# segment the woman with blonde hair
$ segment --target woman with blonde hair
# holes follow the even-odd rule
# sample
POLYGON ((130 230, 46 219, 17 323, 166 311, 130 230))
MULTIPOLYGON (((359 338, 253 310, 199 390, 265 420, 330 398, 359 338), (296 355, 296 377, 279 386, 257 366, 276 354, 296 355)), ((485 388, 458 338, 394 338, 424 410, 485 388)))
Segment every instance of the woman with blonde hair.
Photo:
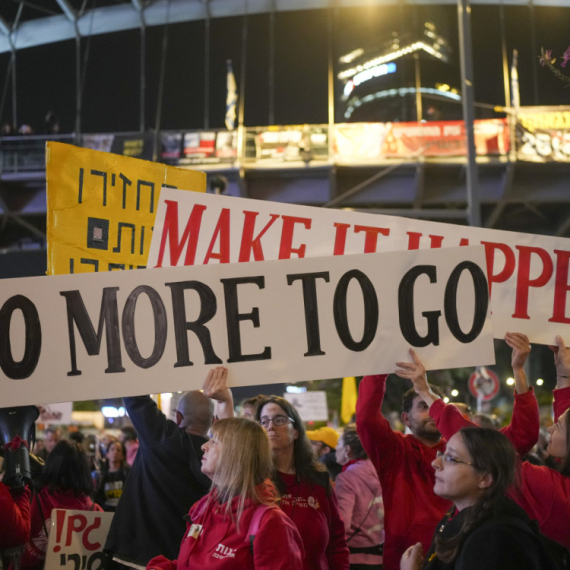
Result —
POLYGON ((147 570, 239 569, 250 570, 301 570, 303 566, 303 543, 295 525, 277 506, 277 492, 270 478, 273 472, 273 464, 269 440, 266 433, 258 424, 244 418, 232 418, 218 421, 213 426, 211 439, 203 445, 202 472, 212 479, 212 491, 190 509, 187 530, 182 540, 178 559, 171 561, 161 556, 152 559, 147 566, 147 570))

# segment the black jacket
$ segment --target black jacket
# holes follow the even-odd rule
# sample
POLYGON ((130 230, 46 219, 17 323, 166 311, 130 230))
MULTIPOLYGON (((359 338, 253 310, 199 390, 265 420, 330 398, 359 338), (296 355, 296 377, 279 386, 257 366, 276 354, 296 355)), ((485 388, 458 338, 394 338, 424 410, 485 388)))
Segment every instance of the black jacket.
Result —
POLYGON ((139 448, 114 517, 105 546, 105 550, 124 559, 145 566, 149 560, 158 555, 163 555, 170 559, 176 559, 186 526, 184 518, 193 504, 209 491, 210 480, 201 473, 202 446, 207 440, 201 436, 191 435, 166 418, 149 396, 124 398, 125 405, 139 439, 139 448))
POLYGON ((544 547, 537 523, 530 520, 524 510, 507 497, 495 504, 492 515, 470 532, 462 544, 459 554, 452 563, 444 563, 435 556, 435 537, 449 538, 460 532, 462 522, 469 508, 465 509, 452 518, 456 507, 447 513, 437 526, 433 541, 424 563, 424 570, 556 570, 556 566, 544 547))

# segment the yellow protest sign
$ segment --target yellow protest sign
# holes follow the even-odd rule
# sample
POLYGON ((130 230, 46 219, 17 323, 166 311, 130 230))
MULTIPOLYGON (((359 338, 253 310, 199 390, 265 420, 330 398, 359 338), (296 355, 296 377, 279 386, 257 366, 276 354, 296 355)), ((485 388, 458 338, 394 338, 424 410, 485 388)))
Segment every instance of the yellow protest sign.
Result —
POLYGON ((55 142, 48 142, 46 149, 48 274, 82 273, 146 267, 161 186, 201 192, 206 191, 206 174, 119 155, 86 149, 55 142))

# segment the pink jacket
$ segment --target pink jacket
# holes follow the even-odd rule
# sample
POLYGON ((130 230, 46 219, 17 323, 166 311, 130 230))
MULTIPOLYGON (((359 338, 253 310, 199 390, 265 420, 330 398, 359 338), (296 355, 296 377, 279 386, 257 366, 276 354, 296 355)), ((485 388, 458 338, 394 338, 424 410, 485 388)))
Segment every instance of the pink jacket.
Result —
MULTIPOLYGON (((350 465, 338 475, 335 482, 340 514, 344 521, 349 549, 371 547, 383 544, 384 540, 384 531, 383 527, 384 515, 384 508, 382 498, 382 490, 378 476, 370 459, 364 459, 350 465)), ((350 553, 350 564, 378 565, 382 564, 382 556, 364 553, 350 553)))

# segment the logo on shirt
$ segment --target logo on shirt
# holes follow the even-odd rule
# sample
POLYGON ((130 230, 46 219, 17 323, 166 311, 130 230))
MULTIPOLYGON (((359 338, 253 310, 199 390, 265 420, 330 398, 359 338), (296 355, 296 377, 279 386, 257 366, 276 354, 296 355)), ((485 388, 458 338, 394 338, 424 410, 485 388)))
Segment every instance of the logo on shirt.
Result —
POLYGON ((216 550, 213 554, 213 556, 219 559, 235 558, 236 553, 237 549, 233 549, 225 546, 223 544, 219 543, 216 550))
POLYGON ((308 508, 319 509, 320 505, 317 499, 312 496, 306 497, 293 497, 290 493, 282 496, 280 504, 283 506, 291 507, 308 508))
POLYGON ((307 500, 310 507, 317 509, 319 508, 319 504, 318 502, 313 496, 309 496, 307 500))
POLYGON ((197 539, 198 538, 200 534, 202 529, 202 525, 196 524, 192 524, 189 530, 187 537, 191 537, 195 539, 197 539))

